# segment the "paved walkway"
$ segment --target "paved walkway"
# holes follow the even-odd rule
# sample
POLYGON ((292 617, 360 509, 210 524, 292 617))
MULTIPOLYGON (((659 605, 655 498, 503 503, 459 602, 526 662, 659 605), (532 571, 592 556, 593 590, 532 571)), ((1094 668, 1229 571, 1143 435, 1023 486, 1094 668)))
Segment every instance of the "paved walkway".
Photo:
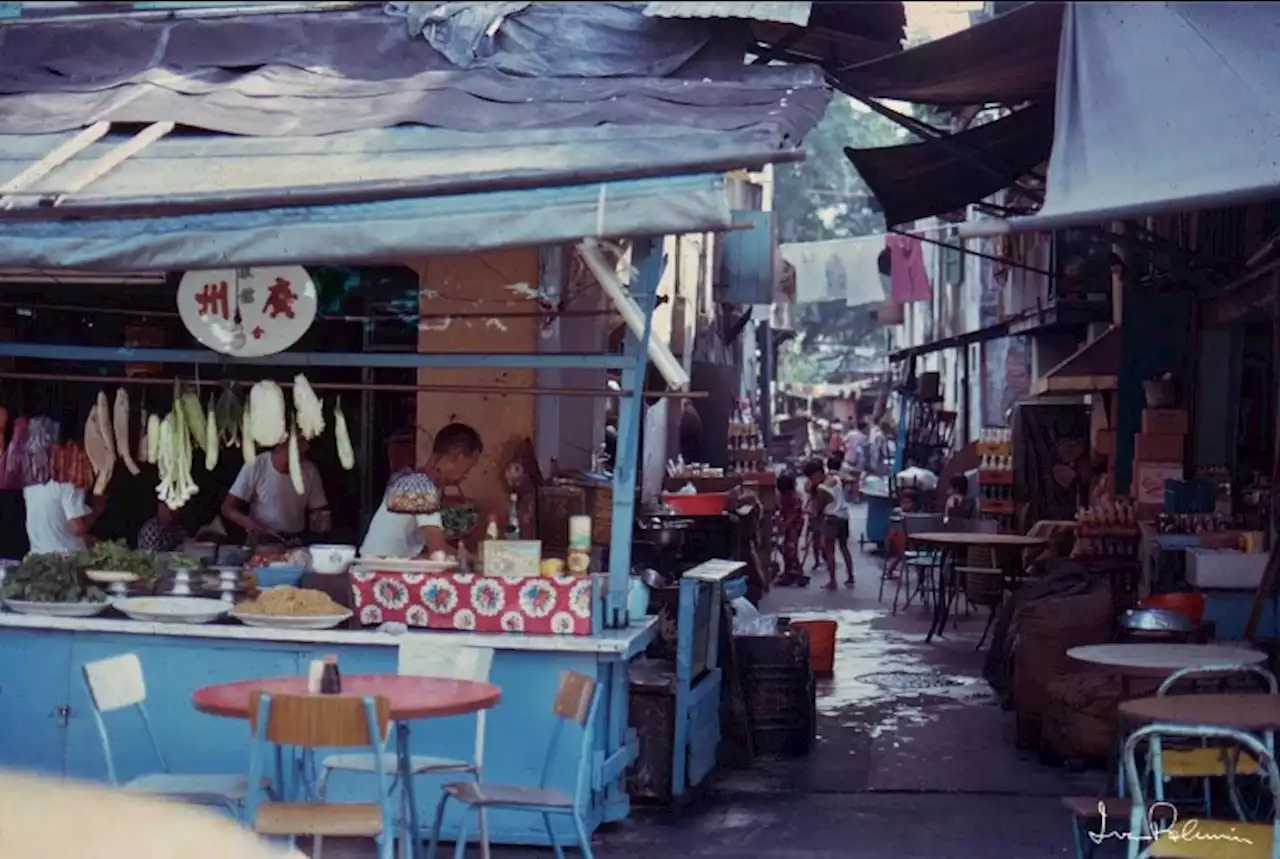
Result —
MULTIPOLYGON (((638 809, 629 820, 596 833, 595 851, 598 858, 701 856, 721 859, 833 859, 853 856, 874 859, 960 859, 1070 856, 1070 831, 1057 797, 1100 790, 1104 778, 1096 773, 1070 775, 1013 748, 1011 715, 1001 711, 980 676, 982 655, 974 650, 986 616, 975 614, 932 644, 922 642, 929 620, 917 606, 892 617, 890 592, 882 604, 877 598, 881 561, 855 551, 857 587, 826 592, 817 578, 805 589, 780 589, 769 595, 762 610, 799 616, 812 614, 839 620, 835 676, 819 686, 819 742, 813 754, 803 760, 762 762, 750 769, 721 772, 708 795, 683 812, 638 809)), ((552 855, 550 850, 494 850, 495 856, 528 859, 552 855)), ((366 846, 329 850, 330 859, 372 855, 366 846)), ((862 521, 854 520, 852 534, 862 533, 862 521)))

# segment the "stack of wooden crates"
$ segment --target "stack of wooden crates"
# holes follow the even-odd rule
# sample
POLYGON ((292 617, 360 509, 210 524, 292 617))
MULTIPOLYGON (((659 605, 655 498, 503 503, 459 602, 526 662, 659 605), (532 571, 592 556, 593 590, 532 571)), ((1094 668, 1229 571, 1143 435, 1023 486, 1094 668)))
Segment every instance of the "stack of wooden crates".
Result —
POLYGON ((1184 479, 1184 462, 1189 419, 1186 409, 1166 408, 1145 408, 1142 413, 1140 432, 1134 437, 1134 450, 1132 490, 1136 500, 1140 519, 1151 518, 1163 510, 1165 498, 1165 481, 1184 479))

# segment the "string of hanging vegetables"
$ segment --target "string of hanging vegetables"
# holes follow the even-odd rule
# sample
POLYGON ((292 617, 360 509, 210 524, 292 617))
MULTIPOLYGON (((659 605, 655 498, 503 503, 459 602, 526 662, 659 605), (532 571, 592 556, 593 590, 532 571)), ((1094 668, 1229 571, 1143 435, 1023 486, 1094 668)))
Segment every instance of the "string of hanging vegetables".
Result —
MULTIPOLYGON (((100 390, 84 424, 82 443, 46 440, 37 433, 48 434, 39 419, 20 417, 13 421, 9 443, 3 443, 9 424, 9 412, 0 408, 0 486, 43 480, 67 482, 99 494, 105 491, 118 463, 134 475, 141 474, 140 464, 156 465, 159 478, 155 492, 162 502, 177 510, 199 492, 192 474, 196 453, 202 453, 206 471, 216 469, 222 449, 239 448, 246 463, 252 462, 258 452, 288 442, 290 481, 299 495, 304 493, 298 438, 314 440, 327 428, 324 405, 303 374, 293 378, 293 422, 288 423, 284 393, 279 384, 265 379, 251 386, 246 400, 240 400, 233 383, 224 383, 218 397, 210 396, 203 406, 197 393, 174 380, 172 401, 166 412, 139 411, 137 445, 131 443, 131 406, 127 390, 118 387, 112 400, 100 390), (34 424, 37 434, 33 442, 28 427, 34 424)), ((344 470, 354 469, 355 455, 339 400, 335 397, 332 417, 338 461, 344 470)))

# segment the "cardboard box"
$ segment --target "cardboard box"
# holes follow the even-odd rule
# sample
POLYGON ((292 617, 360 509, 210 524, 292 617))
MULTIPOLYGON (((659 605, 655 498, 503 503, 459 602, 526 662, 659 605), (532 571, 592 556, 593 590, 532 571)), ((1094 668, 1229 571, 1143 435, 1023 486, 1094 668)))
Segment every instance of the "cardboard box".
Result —
POLYGON ((1179 462, 1140 462, 1135 460, 1133 464, 1131 493, 1138 505, 1153 504, 1165 505, 1165 481, 1170 480, 1179 480, 1184 478, 1183 465, 1179 462))
POLYGON ((1177 462, 1182 460, 1184 456, 1185 440, 1186 436, 1182 434, 1141 432, 1135 436, 1134 451, 1135 461, 1144 462, 1177 462))
POLYGON ((1094 448, 1093 453, 1100 456, 1112 456, 1115 451, 1115 445, 1116 435, 1114 430, 1110 429, 1103 429, 1097 431, 1094 438, 1093 446, 1094 448))
POLYGON ((1141 426, 1141 433, 1176 434, 1186 434, 1189 430, 1189 423, 1188 412, 1184 409, 1159 409, 1147 408, 1142 411, 1141 426))

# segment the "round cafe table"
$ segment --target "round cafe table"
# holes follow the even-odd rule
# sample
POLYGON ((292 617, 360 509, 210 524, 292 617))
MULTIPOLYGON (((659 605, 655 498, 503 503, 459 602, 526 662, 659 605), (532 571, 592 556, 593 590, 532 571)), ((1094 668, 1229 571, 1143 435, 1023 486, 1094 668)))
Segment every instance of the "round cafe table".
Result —
POLYGON ((1263 663, 1267 658, 1266 654, 1248 647, 1234 645, 1165 643, 1121 643, 1080 646, 1069 649, 1066 654, 1071 659, 1104 669, 1119 676, 1123 681, 1128 678, 1162 679, 1181 669, 1222 665, 1251 665, 1263 663))
POLYGON ((1177 695, 1137 698, 1122 702, 1119 706, 1119 715, 1133 723, 1146 724, 1158 722, 1189 726, 1200 725, 1235 728, 1250 733, 1262 733, 1280 731, 1280 695, 1240 693, 1216 693, 1211 694, 1177 695))
POLYGON ((1020 550, 1042 547, 1048 542, 1046 538, 1009 534, 958 532, 925 532, 908 535, 908 540, 940 551, 942 556, 939 563, 933 611, 933 620, 925 639, 926 643, 943 632, 949 612, 954 586, 954 556, 958 551, 970 548, 991 548, 1006 575, 1011 575, 1013 564, 1009 557, 1020 550))
MULTIPOLYGON (((342 694, 356 696, 381 696, 389 701, 389 717, 395 723, 397 770, 408 809, 411 855, 416 858, 423 854, 412 777, 409 722, 417 719, 436 718, 472 713, 492 708, 500 701, 501 689, 492 683, 408 675, 343 675, 342 694)), ((240 681, 203 687, 193 692, 193 705, 197 711, 215 716, 248 719, 252 694, 256 692, 293 695, 308 695, 308 678, 304 676, 285 677, 240 681)))

